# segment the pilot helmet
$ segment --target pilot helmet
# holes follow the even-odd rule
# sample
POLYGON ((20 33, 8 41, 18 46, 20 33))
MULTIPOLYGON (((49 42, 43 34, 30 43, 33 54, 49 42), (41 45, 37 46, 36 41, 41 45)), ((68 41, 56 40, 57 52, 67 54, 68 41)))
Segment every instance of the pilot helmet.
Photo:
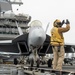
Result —
POLYGON ((61 27, 62 25, 61 21, 58 19, 56 19, 53 24, 54 27, 61 27))

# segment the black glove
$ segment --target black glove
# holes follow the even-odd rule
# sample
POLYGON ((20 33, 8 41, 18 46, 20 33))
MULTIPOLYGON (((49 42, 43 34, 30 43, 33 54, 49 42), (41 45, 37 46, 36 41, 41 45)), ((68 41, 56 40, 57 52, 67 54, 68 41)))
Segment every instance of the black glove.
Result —
POLYGON ((67 20, 69 19, 66 19, 66 23, 64 24, 69 24, 71 23, 67 20))
POLYGON ((61 23, 62 26, 65 22, 64 19, 61 23))

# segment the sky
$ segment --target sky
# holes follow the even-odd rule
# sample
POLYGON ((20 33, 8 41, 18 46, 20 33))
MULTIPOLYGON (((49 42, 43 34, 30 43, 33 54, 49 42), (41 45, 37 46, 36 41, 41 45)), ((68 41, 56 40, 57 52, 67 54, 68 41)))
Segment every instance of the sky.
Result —
MULTIPOLYGON (((48 26, 47 34, 50 35, 50 31, 53 26, 53 22, 57 19, 62 20, 60 21, 68 19, 70 22, 70 27, 71 27, 69 31, 66 33, 64 33, 65 43, 68 43, 75 44, 75 4, 74 0, 22 0, 23 4, 24 5, 18 6, 19 5, 14 5, 12 6, 13 8, 14 13, 16 14, 21 13, 30 15, 32 17, 31 21, 36 20, 40 20, 42 23, 44 30, 46 30, 46 27, 49 22, 49 28, 48 26), (18 8, 18 12, 17 10, 18 8)), ((65 25, 66 24, 62 25, 65 26, 65 25)))

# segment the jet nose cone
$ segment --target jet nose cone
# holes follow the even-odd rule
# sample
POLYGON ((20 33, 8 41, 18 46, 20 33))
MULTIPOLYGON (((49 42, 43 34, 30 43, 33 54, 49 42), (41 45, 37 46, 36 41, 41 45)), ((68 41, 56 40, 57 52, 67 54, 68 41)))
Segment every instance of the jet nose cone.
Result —
POLYGON ((43 29, 44 28, 39 27, 39 29, 37 26, 36 28, 32 28, 34 29, 30 31, 32 32, 29 33, 29 43, 34 46, 36 47, 37 46, 41 46, 44 42, 46 38, 46 35, 43 29))
POLYGON ((35 33, 37 34, 34 34, 36 40, 34 41, 36 42, 35 45, 42 45, 44 42, 46 38, 46 35, 44 31, 42 30, 40 30, 35 33))
POLYGON ((36 36, 37 40, 37 41, 41 41, 45 40, 45 34, 40 34, 40 33, 36 36))

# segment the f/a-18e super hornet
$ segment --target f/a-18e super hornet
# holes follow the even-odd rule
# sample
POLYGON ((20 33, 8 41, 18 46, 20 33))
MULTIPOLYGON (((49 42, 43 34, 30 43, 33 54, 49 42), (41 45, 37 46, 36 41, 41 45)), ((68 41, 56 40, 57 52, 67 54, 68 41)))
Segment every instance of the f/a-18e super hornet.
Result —
MULTIPOLYGON (((24 56, 28 55, 29 57, 30 62, 31 60, 31 64, 33 67, 33 61, 39 61, 39 56, 41 54, 38 54, 43 46, 46 39, 46 36, 48 36, 42 27, 42 23, 38 20, 33 20, 35 21, 32 21, 29 27, 28 33, 23 34, 22 30, 21 29, 18 25, 17 21, 15 21, 16 24, 19 31, 19 33, 20 35, 14 39, 9 41, 5 41, 5 39, 3 43, 3 41, 0 41, 0 54, 4 54, 5 56, 5 54, 10 55, 26 55, 24 56)), ((39 62, 37 63, 39 66, 39 62)))
MULTIPOLYGON (((37 60, 37 65, 38 67, 40 63, 40 59, 39 56, 44 56, 49 53, 52 53, 52 46, 50 46, 50 36, 46 34, 46 33, 42 27, 42 23, 38 20, 35 20, 31 22, 29 28, 28 33, 23 34, 21 28, 19 27, 17 22, 15 21, 16 24, 19 31, 19 33, 20 35, 14 39, 12 40, 7 41, 3 40, 5 41, 0 41, 0 55, 11 55, 9 56, 13 55, 11 56, 15 55, 13 56, 19 55, 20 57, 20 55, 27 56, 28 56, 32 67, 35 61, 36 62, 37 60)), ((73 45, 72 45, 65 44, 65 52, 68 53, 74 52, 74 48, 73 45)))

